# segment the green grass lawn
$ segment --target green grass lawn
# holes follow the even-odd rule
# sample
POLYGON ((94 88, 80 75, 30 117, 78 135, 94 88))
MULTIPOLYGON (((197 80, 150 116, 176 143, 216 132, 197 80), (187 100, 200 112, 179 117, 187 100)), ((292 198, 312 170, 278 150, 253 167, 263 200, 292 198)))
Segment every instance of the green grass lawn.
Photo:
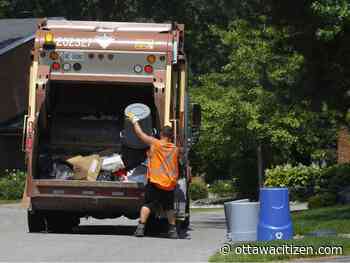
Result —
POLYGON ((292 214, 292 217, 294 228, 295 235, 296 234, 304 235, 306 233, 322 229, 330 229, 334 230, 338 233, 350 233, 350 206, 336 206, 338 207, 323 208, 319 209, 307 210, 300 212, 296 212, 292 214))
POLYGON ((0 205, 3 204, 11 204, 18 203, 22 200, 0 200, 0 205))
POLYGON ((213 212, 222 211, 223 214, 224 212, 224 208, 191 208, 191 213, 194 212, 194 213, 197 212, 213 212))
MULTIPOLYGON (((334 230, 339 234, 350 233, 350 206, 336 206, 338 207, 333 207, 309 210, 292 213, 292 217, 295 234, 304 235, 310 232, 323 229, 334 230)), ((249 244, 259 246, 270 246, 288 244, 303 246, 312 246, 316 249, 321 246, 342 246, 343 250, 343 255, 350 255, 350 238, 330 237, 304 237, 306 238, 296 240, 284 241, 260 242, 241 243, 240 245, 245 244, 249 244)), ((288 260, 294 258, 317 256, 319 257, 324 255, 267 255, 263 254, 245 255, 239 255, 234 252, 234 245, 231 245, 231 252, 226 255, 222 255, 221 253, 217 253, 208 260, 211 262, 263 262, 284 260, 288 260)))

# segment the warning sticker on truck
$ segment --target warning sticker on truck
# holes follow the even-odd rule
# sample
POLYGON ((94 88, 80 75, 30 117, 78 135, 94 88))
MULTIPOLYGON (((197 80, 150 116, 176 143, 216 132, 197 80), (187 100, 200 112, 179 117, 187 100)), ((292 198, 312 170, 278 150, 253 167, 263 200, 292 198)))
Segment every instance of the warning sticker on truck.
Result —
POLYGON ((136 40, 134 46, 135 49, 150 49, 148 50, 154 49, 154 41, 152 40, 136 40))

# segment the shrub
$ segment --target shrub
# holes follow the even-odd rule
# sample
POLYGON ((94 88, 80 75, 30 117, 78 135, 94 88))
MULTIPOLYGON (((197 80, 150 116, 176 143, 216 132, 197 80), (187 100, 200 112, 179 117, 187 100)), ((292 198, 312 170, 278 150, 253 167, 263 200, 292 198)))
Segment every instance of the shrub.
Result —
POLYGON ((220 197, 227 197, 232 196, 235 192, 235 190, 234 185, 232 180, 218 180, 211 184, 208 191, 219 196, 220 197))
POLYGON ((207 198, 208 196, 208 188, 206 184, 202 179, 198 177, 194 177, 190 186, 190 194, 191 200, 195 200, 207 198))
POLYGON ((276 166, 275 168, 266 170, 266 176, 265 185, 271 187, 288 187, 291 195, 291 199, 306 200, 314 194, 316 182, 321 178, 322 174, 322 169, 318 166, 313 165, 311 166, 307 166, 300 164, 297 166, 292 166, 289 164, 281 166, 276 166))
POLYGON ((7 169, 2 176, 0 178, 0 199, 9 200, 16 200, 21 199, 23 192, 25 184, 25 180, 26 176, 24 172, 16 170, 8 171, 7 169))
POLYGON ((326 191, 330 192, 337 193, 344 188, 350 186, 350 164, 338 164, 324 169, 322 173, 322 176, 317 180, 316 185, 317 189, 315 190, 321 192, 326 191))
POLYGON ((308 203, 308 208, 312 209, 317 208, 325 207, 335 205, 336 203, 336 194, 329 192, 327 192, 322 194, 320 193, 315 195, 309 198, 308 203))
POLYGON ((299 165, 294 167, 290 165, 278 166, 272 169, 266 170, 266 178, 265 185, 272 187, 288 187, 291 195, 291 199, 295 199, 304 201, 312 197, 310 202, 318 203, 319 194, 322 198, 334 198, 327 195, 324 197, 325 193, 333 194, 334 197, 345 188, 350 187, 350 164, 338 164, 325 168, 321 168, 317 166, 309 166, 299 165))

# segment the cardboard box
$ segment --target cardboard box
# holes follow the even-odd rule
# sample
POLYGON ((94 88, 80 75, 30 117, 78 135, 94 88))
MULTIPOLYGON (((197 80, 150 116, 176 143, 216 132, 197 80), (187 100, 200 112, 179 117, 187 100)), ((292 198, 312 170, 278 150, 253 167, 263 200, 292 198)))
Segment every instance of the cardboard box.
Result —
POLYGON ((74 177, 75 180, 81 180, 96 181, 96 179, 101 169, 101 167, 102 161, 99 155, 92 155, 88 156, 76 156, 67 160, 67 162, 71 163, 73 165, 75 174, 74 177))

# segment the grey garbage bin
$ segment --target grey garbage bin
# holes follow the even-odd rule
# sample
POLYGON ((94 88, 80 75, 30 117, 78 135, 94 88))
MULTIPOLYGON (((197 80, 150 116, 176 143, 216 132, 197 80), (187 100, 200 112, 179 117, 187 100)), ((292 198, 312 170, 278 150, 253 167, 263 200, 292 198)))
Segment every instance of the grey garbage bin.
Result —
POLYGON ((259 202, 250 202, 246 199, 244 200, 240 200, 229 202, 224 203, 225 212, 227 228, 227 238, 232 241, 257 241, 257 228, 259 216, 259 202))
MULTIPOLYGON (((130 105, 126 108, 124 112, 125 116, 130 112, 134 114, 139 120, 139 124, 144 132, 149 135, 153 136, 152 121, 151 110, 147 105, 139 103, 135 103, 130 105)), ((130 148, 137 149, 144 149, 148 147, 148 145, 144 144, 136 135, 134 131, 133 126, 127 119, 124 124, 124 130, 122 134, 122 140, 123 144, 130 148)))

